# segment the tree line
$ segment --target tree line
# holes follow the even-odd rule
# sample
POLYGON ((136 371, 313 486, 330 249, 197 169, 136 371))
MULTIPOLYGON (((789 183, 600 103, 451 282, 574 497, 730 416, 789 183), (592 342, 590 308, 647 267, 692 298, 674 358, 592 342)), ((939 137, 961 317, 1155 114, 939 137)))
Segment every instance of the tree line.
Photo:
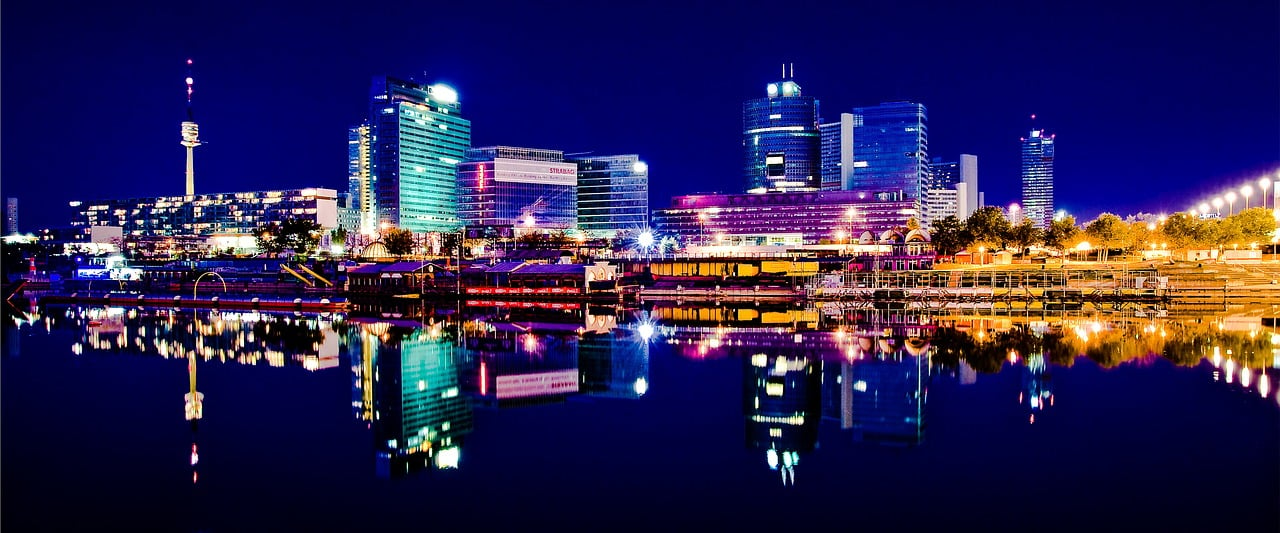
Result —
POLYGON ((1045 229, 1037 228, 1030 219, 1013 224, 998 207, 988 206, 977 210, 964 221, 953 215, 934 222, 931 227, 932 244, 939 255, 949 256, 964 250, 976 251, 980 248, 990 251, 1007 250, 1022 256, 1036 246, 1062 254, 1086 242, 1104 261, 1112 252, 1129 253, 1149 248, 1179 250, 1251 246, 1269 244, 1278 225, 1271 209, 1249 208, 1224 218, 1201 218, 1185 213, 1177 213, 1167 218, 1125 219, 1111 213, 1104 213, 1080 227, 1073 216, 1058 217, 1045 229))

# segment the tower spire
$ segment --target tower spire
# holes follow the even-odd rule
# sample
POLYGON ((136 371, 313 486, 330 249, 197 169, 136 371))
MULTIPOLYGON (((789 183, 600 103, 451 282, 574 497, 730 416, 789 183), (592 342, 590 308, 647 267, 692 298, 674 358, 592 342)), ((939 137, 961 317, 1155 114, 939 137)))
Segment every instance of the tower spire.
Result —
POLYGON ((194 120, 191 99, 193 91, 193 78, 191 72, 192 59, 187 59, 188 72, 185 81, 187 89, 187 120, 181 123, 181 132, 182 140, 180 144, 186 148, 186 183, 185 194, 190 196, 194 195, 193 149, 201 144, 198 138, 198 125, 194 120))

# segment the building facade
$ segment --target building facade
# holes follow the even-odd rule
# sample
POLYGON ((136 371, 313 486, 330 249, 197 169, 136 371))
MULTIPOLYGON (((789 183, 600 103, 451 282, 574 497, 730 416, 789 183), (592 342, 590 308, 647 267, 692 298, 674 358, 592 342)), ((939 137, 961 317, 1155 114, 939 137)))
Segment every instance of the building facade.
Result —
POLYGON ((648 165, 633 154, 627 155, 580 157, 571 159, 577 166, 577 189, 578 229, 592 237, 614 238, 620 232, 639 232, 649 228, 648 165))
POLYGON ((122 227, 123 236, 171 236, 188 235, 203 236, 232 235, 251 236, 254 230, 263 225, 298 218, 314 221, 327 231, 338 226, 337 192, 333 189, 309 188, 288 190, 205 194, 190 196, 153 197, 79 202, 79 211, 72 225, 82 231, 98 226, 122 227))
POLYGON ((922 104, 907 102, 890 102, 872 107, 854 108, 854 171, 851 189, 872 194, 886 193, 900 199, 922 203, 923 191, 929 175, 926 107, 922 104))
POLYGON ((1054 177, 1055 135, 1048 134, 1042 129, 1033 128, 1027 137, 1021 138, 1022 209, 1025 217, 1038 228, 1045 229, 1051 225, 1054 214, 1054 177))
POLYGON ((457 214, 456 169, 470 146, 470 121, 460 116, 460 104, 455 90, 443 84, 428 85, 387 77, 376 77, 372 84, 368 122, 370 154, 369 177, 378 222, 417 232, 456 231, 460 225, 457 214))
POLYGON ((743 107, 744 178, 748 192, 780 192, 800 190, 818 190, 821 186, 821 141, 818 129, 818 99, 802 96, 800 87, 791 79, 766 85, 767 97, 745 101, 743 107))
POLYGON ((374 184, 371 166, 371 148, 370 128, 367 123, 350 129, 348 133, 348 193, 349 200, 346 207, 357 212, 357 225, 347 230, 371 234, 377 231, 378 221, 374 190, 374 184))
POLYGON ((825 191, 836 190, 851 190, 853 184, 854 158, 854 116, 849 113, 842 113, 838 122, 824 123, 819 125, 821 140, 821 189, 825 191))
POLYGON ((722 195, 694 195, 674 197, 670 208, 655 210, 653 216, 654 227, 660 236, 676 236, 685 244, 709 244, 724 243, 761 245, 784 244, 811 244, 846 241, 868 231, 878 235, 885 231, 904 227, 910 218, 919 216, 915 201, 893 199, 888 195, 875 196, 858 191, 814 191, 789 193, 722 195))
POLYGON ((502 146, 495 146, 468 150, 465 161, 459 164, 455 181, 458 194, 458 214, 463 225, 470 226, 514 226, 528 230, 572 230, 578 226, 578 165, 565 159, 562 151, 502 146))
POLYGON ((930 175, 926 183, 922 225, 927 225, 949 216, 955 216, 962 220, 966 219, 980 206, 977 179, 977 156, 962 153, 956 161, 944 161, 940 158, 934 158, 930 166, 930 175))
POLYGON ((18 199, 13 197, 6 198, 4 226, 4 234, 8 235, 19 233, 18 222, 18 199))

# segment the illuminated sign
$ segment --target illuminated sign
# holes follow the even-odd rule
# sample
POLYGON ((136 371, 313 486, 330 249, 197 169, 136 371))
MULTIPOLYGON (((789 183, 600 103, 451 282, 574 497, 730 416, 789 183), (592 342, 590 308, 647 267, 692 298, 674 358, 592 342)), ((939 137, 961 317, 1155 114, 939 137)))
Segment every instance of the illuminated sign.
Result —
POLYGON ((493 164, 492 181, 552 185, 577 186, 577 166, 573 163, 563 163, 496 158, 493 164))
POLYGON ((573 393, 578 391, 578 370, 574 369, 547 372, 501 376, 496 377, 495 395, 497 399, 519 398, 565 394, 573 393))

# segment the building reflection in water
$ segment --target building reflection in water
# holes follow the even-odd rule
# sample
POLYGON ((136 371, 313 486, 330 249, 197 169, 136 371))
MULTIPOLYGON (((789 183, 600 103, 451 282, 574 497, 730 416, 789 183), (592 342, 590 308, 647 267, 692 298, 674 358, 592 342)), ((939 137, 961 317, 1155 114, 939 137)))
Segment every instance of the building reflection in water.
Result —
POLYGON ((749 448, 763 451, 766 463, 770 469, 779 471, 784 485, 795 483, 795 468, 799 465, 801 453, 811 452, 816 445, 821 414, 821 374, 810 360, 802 356, 772 355, 758 353, 743 358, 744 396, 746 419, 746 443, 749 448))
MULTIPOLYGON (((378 345, 372 352, 372 375, 365 384, 371 395, 375 450, 379 474, 385 477, 396 477, 421 468, 452 469, 460 465, 463 439, 475 425, 470 402, 462 393, 457 370, 463 356, 440 323, 425 329, 410 329, 402 334, 384 329, 382 324, 369 324, 370 333, 382 333, 361 335, 361 355, 366 353, 364 345, 375 338, 378 345)), ((362 359, 360 367, 370 368, 362 359)))
POLYGON ((900 311, 838 309, 835 315, 794 308, 657 308, 639 320, 610 308, 551 306, 522 308, 468 306, 466 320, 453 311, 350 320, 342 316, 164 309, 48 307, 6 315, 7 355, 16 356, 20 347, 8 344, 30 329, 73 328, 72 354, 130 353, 185 360, 188 385, 184 398, 186 419, 192 423, 192 481, 198 481, 198 422, 203 412, 203 395, 196 387, 197 368, 210 363, 259 364, 313 371, 337 367, 341 353, 350 357, 353 416, 371 430, 379 472, 387 476, 460 466, 464 440, 475 426, 473 408, 502 408, 561 402, 572 396, 633 399, 645 397, 651 385, 649 341, 670 344, 672 352, 691 359, 740 358, 746 442, 786 484, 793 484, 799 461, 817 448, 822 418, 858 443, 900 446, 920 445, 925 436, 928 386, 938 367, 964 385, 1014 366, 1020 374, 1020 410, 1034 424, 1053 403, 1052 370, 1084 356, 1106 369, 1122 364, 1150 364, 1161 357, 1179 366, 1198 366, 1222 386, 1279 401, 1273 386, 1280 359, 1280 338, 1259 319, 1181 319, 1104 315, 1043 317, 1019 321, 1008 317, 932 316, 900 311))

